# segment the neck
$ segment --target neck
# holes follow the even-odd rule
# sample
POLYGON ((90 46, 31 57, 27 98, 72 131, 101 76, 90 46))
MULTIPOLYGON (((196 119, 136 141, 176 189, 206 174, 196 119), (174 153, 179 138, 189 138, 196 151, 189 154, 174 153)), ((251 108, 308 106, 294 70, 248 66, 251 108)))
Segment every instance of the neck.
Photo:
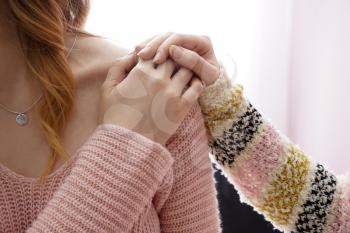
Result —
MULTIPOLYGON (((29 76, 26 69, 26 58, 21 48, 17 33, 17 29, 12 17, 10 14, 10 9, 7 4, 7 0, 0 0, 0 78, 0 103, 12 109, 22 109, 33 103, 41 93, 39 82, 34 78, 29 76)), ((71 44, 71 40, 69 40, 68 48, 71 44)))
POLYGON ((26 77, 26 61, 21 49, 16 31, 16 27, 12 18, 9 12, 10 12, 9 6, 7 5, 7 1, 0 1, 0 52, 1 50, 0 59, 0 103, 10 107, 21 108, 28 104, 32 99, 34 93, 30 93, 30 89, 32 89, 34 83, 26 77))

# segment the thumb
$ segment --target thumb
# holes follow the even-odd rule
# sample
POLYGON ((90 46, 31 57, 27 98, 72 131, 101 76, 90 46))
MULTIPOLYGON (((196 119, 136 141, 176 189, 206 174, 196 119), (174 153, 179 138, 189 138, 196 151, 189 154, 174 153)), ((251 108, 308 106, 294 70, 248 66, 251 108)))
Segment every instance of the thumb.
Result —
POLYGON ((122 81, 137 63, 138 61, 138 57, 135 53, 131 53, 121 57, 120 57, 114 60, 111 67, 110 67, 105 81, 103 85, 108 89, 110 89, 122 81))
POLYGON ((207 61, 201 56, 197 53, 193 51, 179 46, 173 45, 171 45, 169 50, 170 56, 177 64, 191 70, 192 71, 207 85, 209 85, 213 83, 217 78, 215 78, 219 76, 219 72, 217 67, 207 61))

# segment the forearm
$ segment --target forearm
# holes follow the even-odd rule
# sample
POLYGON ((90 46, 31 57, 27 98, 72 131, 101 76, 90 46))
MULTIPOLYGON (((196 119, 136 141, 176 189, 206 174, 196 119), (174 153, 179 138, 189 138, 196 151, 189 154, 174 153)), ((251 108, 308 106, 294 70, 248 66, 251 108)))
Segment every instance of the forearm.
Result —
POLYGON ((146 206, 152 198, 162 182, 172 164, 172 158, 170 154, 165 148, 138 134, 115 125, 105 124, 98 127, 94 133, 78 151, 78 157, 71 172, 56 192, 45 208, 27 231, 32 233, 41 232, 130 232, 133 226, 146 206))
POLYGON ((213 158, 229 180, 238 190, 243 201, 253 206, 257 211, 261 213, 279 229, 287 231, 302 232, 310 232, 310 225, 315 232, 327 230, 323 232, 339 232, 340 225, 348 227, 350 219, 350 209, 349 204, 343 204, 350 201, 350 190, 348 182, 341 182, 339 177, 334 176, 321 165, 313 162, 304 152, 276 130, 249 102, 243 95, 241 86, 236 85, 232 87, 229 81, 225 78, 208 87, 200 101, 208 130, 213 137, 210 142, 210 146, 213 158), (336 218, 342 223, 336 223, 336 218))
POLYGON ((185 232, 198 233, 214 233, 221 232, 220 228, 219 213, 211 165, 208 155, 208 149, 206 132, 199 106, 197 104, 190 112, 176 133, 169 141, 167 146, 172 154, 175 161, 173 166, 174 174, 174 180, 172 190, 160 212, 162 232, 167 233, 185 232))

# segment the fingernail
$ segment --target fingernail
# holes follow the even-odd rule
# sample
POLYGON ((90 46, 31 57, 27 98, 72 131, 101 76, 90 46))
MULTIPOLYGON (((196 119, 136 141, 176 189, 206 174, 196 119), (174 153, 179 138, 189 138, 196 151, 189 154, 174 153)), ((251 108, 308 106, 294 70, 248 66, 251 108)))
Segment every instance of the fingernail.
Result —
POLYGON ((179 59, 182 55, 182 49, 180 47, 173 45, 170 47, 170 52, 173 58, 175 59, 179 59))
POLYGON ((162 52, 158 51, 155 56, 153 60, 153 62, 159 62, 161 57, 161 53, 162 52))
POLYGON ((139 45, 137 45, 136 47, 135 45, 134 51, 138 52, 139 51, 143 48, 139 45))
POLYGON ((138 55, 142 55, 148 51, 149 49, 149 47, 146 47, 142 49, 136 54, 138 55))

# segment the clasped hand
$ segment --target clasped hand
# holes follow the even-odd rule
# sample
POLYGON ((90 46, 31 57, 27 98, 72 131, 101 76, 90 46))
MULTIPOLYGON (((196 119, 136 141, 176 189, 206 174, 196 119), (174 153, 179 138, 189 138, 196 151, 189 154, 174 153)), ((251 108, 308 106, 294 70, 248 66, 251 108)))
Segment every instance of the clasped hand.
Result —
POLYGON ((135 47, 135 51, 116 60, 109 70, 107 77, 102 86, 102 94, 101 103, 102 109, 100 119, 101 123, 117 124, 122 127, 129 129, 163 145, 175 132, 191 108, 196 102, 203 91, 205 85, 210 85, 218 78, 219 68, 209 38, 204 36, 196 36, 167 33, 152 38, 135 47))

